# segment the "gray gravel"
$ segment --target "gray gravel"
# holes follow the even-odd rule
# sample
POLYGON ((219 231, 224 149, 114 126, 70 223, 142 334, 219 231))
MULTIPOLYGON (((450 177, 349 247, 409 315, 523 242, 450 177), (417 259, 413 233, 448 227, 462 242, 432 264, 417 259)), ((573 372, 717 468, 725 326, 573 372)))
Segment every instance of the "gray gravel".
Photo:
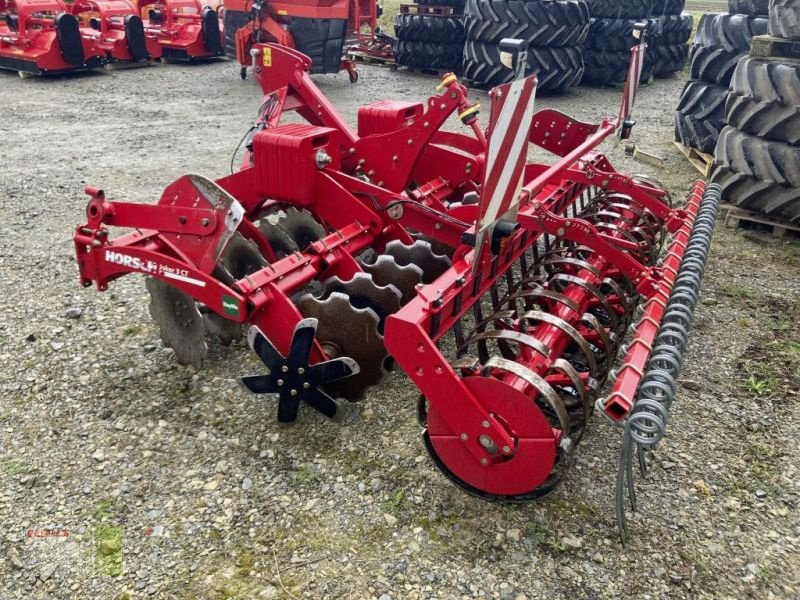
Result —
MULTIPOLYGON (((746 379, 772 341, 800 340, 792 315, 800 309, 800 263, 797 243, 718 228, 681 389, 667 436, 656 452, 649 477, 638 484, 640 511, 629 520, 633 538, 628 548, 620 547, 613 520, 612 491, 621 431, 595 416, 565 484, 546 501, 522 506, 492 505, 463 495, 434 470, 420 441, 414 408, 417 390, 398 372, 336 424, 306 411, 293 427, 278 426, 270 399, 247 397, 234 378, 259 366, 244 346, 211 347, 211 366, 196 372, 176 364, 147 315, 146 293, 139 277, 125 277, 104 294, 80 289, 71 243, 72 228, 83 218, 85 184, 103 186, 110 198, 155 201, 166 184, 189 171, 216 177, 226 174, 232 152, 261 103, 255 83, 239 80, 235 63, 173 65, 49 80, 19 80, 15 74, 0 73, 0 341, 0 598, 503 598, 791 598, 800 595, 799 422, 796 372, 777 377, 768 390, 746 379), (99 563, 87 548, 94 534, 99 563)), ((672 110, 684 81, 675 77, 642 89, 635 133, 640 145, 667 158, 664 170, 632 162, 615 143, 604 147, 618 166, 658 177, 680 194, 696 175, 671 145, 672 110)), ((423 99, 433 91, 433 78, 363 66, 359 84, 351 86, 344 75, 314 78, 352 123, 358 105, 380 98, 423 99)), ((538 101, 588 121, 616 111, 618 91, 584 89, 538 101)))

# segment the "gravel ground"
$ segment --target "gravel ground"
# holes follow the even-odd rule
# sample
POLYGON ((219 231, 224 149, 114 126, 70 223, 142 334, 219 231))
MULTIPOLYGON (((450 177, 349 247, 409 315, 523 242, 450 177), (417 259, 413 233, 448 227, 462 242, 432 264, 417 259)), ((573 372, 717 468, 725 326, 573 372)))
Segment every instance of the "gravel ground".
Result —
MULTIPOLYGON (((19 80, 15 74, 0 72, 0 235, 0 392, 0 598, 541 598, 791 598, 800 595, 800 490, 798 380, 800 357, 800 246, 765 234, 717 229, 682 385, 667 436, 653 457, 651 473, 638 484, 640 511, 630 521, 633 537, 627 549, 619 545, 611 500, 621 431, 595 415, 566 483, 543 502, 518 506, 493 505, 466 496, 437 473, 424 451, 415 418, 416 389, 398 372, 336 424, 306 411, 293 427, 278 426, 272 401, 243 394, 234 378, 259 367, 246 346, 211 347, 211 365, 198 372, 177 365, 148 318, 145 288, 138 277, 124 277, 106 294, 80 289, 71 243, 72 228, 83 218, 85 183, 103 186, 110 198, 155 201, 166 184, 189 171, 220 177, 261 102, 254 82, 239 80, 235 63, 173 65, 49 80, 19 80)), ((666 158, 664 169, 632 162, 617 144, 604 147, 618 167, 655 176, 682 195, 696 175, 671 145, 672 114, 683 80, 661 80, 641 91, 635 136, 641 146, 666 158)), ((363 66, 359 84, 351 86, 343 74, 314 79, 352 123, 359 105, 379 98, 424 99, 433 90, 433 78, 363 66)), ((538 101, 587 121, 615 112, 619 91, 580 89, 565 96, 538 101)))

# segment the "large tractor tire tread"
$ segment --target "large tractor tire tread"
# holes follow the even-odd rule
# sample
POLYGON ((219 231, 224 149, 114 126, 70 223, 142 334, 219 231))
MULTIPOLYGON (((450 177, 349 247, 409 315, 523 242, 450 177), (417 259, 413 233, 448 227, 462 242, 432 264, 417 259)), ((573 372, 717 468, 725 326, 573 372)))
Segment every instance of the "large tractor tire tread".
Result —
POLYGON ((685 146, 693 148, 705 153, 713 154, 721 131, 725 126, 725 98, 727 89, 700 81, 688 81, 683 89, 675 117, 675 139, 685 146))
POLYGON ((793 223, 800 223, 800 188, 784 186, 772 181, 761 180, 746 174, 738 172, 726 166, 718 165, 712 175, 710 182, 720 185, 723 200, 738 207, 751 211, 763 214, 769 217, 793 223))
MULTIPOLYGON (((579 47, 563 47, 549 48, 529 47, 528 52, 528 68, 525 75, 536 74, 538 79, 537 93, 560 92, 575 86, 579 83, 584 72, 583 49, 579 47)), ((493 86, 513 80, 514 73, 500 62, 500 53, 498 45, 475 41, 468 39, 464 48, 463 77, 480 86, 493 86)))
POLYGON ((771 36, 792 40, 800 40, 800 0, 771 0, 769 8, 768 31, 771 36))
MULTIPOLYGON (((648 18, 654 14, 654 0, 589 0, 590 14, 594 17, 598 17, 614 19, 637 19, 648 18)), ((658 0, 659 3, 665 0, 658 0)))
POLYGON ((648 48, 648 53, 652 54, 653 58, 653 75, 656 77, 664 77, 683 70, 687 62, 689 50, 688 44, 676 44, 678 45, 660 46, 655 46, 648 48))
POLYGON ((769 11, 769 0, 729 0, 728 5, 730 14, 740 14, 752 16, 767 16, 769 11))
POLYGON ((395 21, 395 32, 397 39, 410 42, 429 42, 439 44, 462 44, 465 38, 464 25, 460 17, 417 14, 397 14, 395 21))
POLYGON ((787 143, 791 145, 800 145, 800 64, 748 57, 739 62, 732 79, 726 109, 728 123, 739 130, 765 139, 787 143))
POLYGON ((660 45, 675 45, 688 43, 693 30, 694 18, 692 15, 684 14, 679 15, 668 15, 659 17, 652 19, 652 24, 649 30, 647 40, 649 44, 660 45))
POLYGON ((739 61, 743 57, 744 53, 728 51, 721 47, 705 46, 694 46, 691 51, 691 78, 722 86, 727 87, 739 61))
POLYGON ((503 38, 514 38, 526 40, 530 46, 578 46, 584 43, 589 32, 589 5, 583 0, 551 0, 546 2, 514 0, 467 0, 464 20, 467 38, 474 40, 498 44, 503 38))
MULTIPOLYGON (((592 18, 589 35, 586 41, 586 48, 599 51, 606 51, 617 52, 630 51, 634 46, 639 44, 639 40, 634 37, 634 25, 640 21, 636 19, 626 19, 592 18)), ((652 41, 649 28, 647 34, 648 44, 652 41)))
POLYGON ((765 181, 771 181, 779 185, 790 187, 800 187, 800 148, 780 142, 763 139, 740 131, 728 125, 720 134, 715 153, 715 162, 732 170, 765 181))
POLYGON ((662 15, 680 15, 684 8, 687 0, 653 0, 653 8, 651 15, 661 16, 662 15))
POLYGON ((442 44, 426 42, 414 42, 398 40, 395 47, 395 60, 398 64, 412 68, 438 70, 455 70, 460 65, 462 52, 462 44, 442 44))
POLYGON ((749 53, 752 37, 767 34, 768 22, 765 18, 736 14, 732 15, 721 13, 706 13, 701 17, 694 42, 699 46, 720 47, 731 53, 749 53))
MULTIPOLYGON (((627 78, 632 53, 628 51, 622 52, 611 52, 587 50, 585 56, 586 67, 582 82, 591 85, 613 85, 624 83, 627 78)), ((647 82, 653 74, 654 63, 652 54, 648 52, 645 56, 640 82, 647 82)))

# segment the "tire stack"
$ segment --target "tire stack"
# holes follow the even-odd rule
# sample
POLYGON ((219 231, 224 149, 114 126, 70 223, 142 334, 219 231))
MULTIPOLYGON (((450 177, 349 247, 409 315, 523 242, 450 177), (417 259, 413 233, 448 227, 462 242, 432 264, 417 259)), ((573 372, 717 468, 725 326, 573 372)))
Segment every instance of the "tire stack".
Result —
POLYGON ((527 75, 536 74, 538 78, 537 93, 562 92, 578 84, 584 73, 584 45, 589 29, 589 7, 585 0, 467 0, 464 18, 466 41, 463 51, 463 77, 477 86, 488 87, 511 81, 515 73, 501 64, 499 44, 503 38, 524 39, 528 44, 527 75))
POLYGON ((462 16, 465 0, 416 0, 419 7, 418 12, 400 12, 395 19, 395 33, 397 41, 394 50, 394 57, 397 64, 416 69, 437 71, 456 70, 460 67, 464 41, 464 27, 462 16))
MULTIPOLYGON (((723 198, 730 203, 747 210, 758 212, 783 221, 800 222, 800 61, 777 58, 764 58, 749 56, 742 59, 735 68, 726 105, 728 125, 721 133, 715 153, 716 168, 711 181, 721 185, 723 198)), ((800 43, 800 0, 771 0, 769 8, 769 35, 800 43)))
MULTIPOLYGON (((745 14, 707 13, 701 17, 691 54, 691 78, 684 87, 675 116, 675 139, 685 146, 710 154, 714 152, 720 133, 726 124, 725 105, 730 82, 739 60, 748 53, 753 36, 767 34, 767 18, 745 14)), ((754 13, 764 9, 766 0, 729 0, 730 11, 748 10, 754 13)))
MULTIPOLYGON (((637 22, 647 19, 653 14, 654 0, 590 0, 591 21, 590 32, 587 39, 585 60, 586 66, 583 83, 593 85, 615 85, 625 82, 629 68, 632 48, 640 42, 634 36, 634 26, 637 22)), ((648 81, 654 73, 654 56, 652 52, 646 52, 641 81, 648 81)), ((647 33, 654 28, 650 26, 647 33)), ((665 0, 655 0, 661 3, 665 0)))
POLYGON ((687 62, 689 54, 689 40, 692 33, 694 21, 693 16, 682 13, 686 0, 654 0, 653 15, 650 20, 651 25, 647 36, 648 48, 647 52, 653 57, 653 77, 666 77, 683 70, 687 62))

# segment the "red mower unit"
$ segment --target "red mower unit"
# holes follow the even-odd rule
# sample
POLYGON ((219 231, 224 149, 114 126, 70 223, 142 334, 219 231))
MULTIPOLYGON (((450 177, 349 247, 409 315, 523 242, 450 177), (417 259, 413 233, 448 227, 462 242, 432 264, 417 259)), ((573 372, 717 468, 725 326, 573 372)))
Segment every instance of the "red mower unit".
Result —
POLYGON ((358 400, 396 364, 420 391, 418 410, 424 444, 437 468, 466 492, 491 500, 525 501, 546 495, 564 479, 596 404, 618 423, 638 419, 637 435, 663 416, 674 391, 664 370, 680 364, 680 334, 687 332, 705 258, 697 240, 708 235, 716 209, 714 189, 698 182, 686 206, 673 206, 669 194, 655 182, 619 173, 595 147, 612 134, 628 137, 645 44, 636 48, 620 114, 596 124, 580 122, 550 108, 533 112, 536 78, 523 78, 526 49, 506 39, 504 59, 516 66, 517 79, 492 90, 488 128, 479 125, 477 108, 452 73, 442 78, 437 93, 423 102, 378 101, 359 109, 357 131, 347 124, 309 78, 310 59, 282 45, 257 43, 253 48, 254 70, 265 96, 239 171, 215 181, 189 174, 170 184, 156 205, 107 200, 101 189, 88 187, 87 222, 76 229, 74 240, 82 284, 106 291, 113 280, 130 273, 144 274, 150 295, 150 313, 180 363, 200 366, 206 358, 209 339, 229 344, 244 334, 265 366, 265 372, 241 379, 250 392, 277 397, 278 420, 294 421, 302 404, 333 418, 340 399, 358 400), (598 400, 629 330, 634 336, 609 400, 598 400), (553 165, 526 161, 530 143, 555 154, 553 165), (468 132, 447 132, 442 126, 455 113, 468 132), (648 398, 639 398, 649 370, 655 371, 648 398), (280 123, 286 111, 295 111, 306 123, 280 123), (651 350, 671 344, 655 362, 651 350), (111 228, 130 230, 112 237, 111 228))
POLYGON ((92 40, 96 48, 104 52, 107 64, 145 62, 161 57, 161 47, 153 37, 146 37, 143 22, 132 4, 126 0, 77 0, 70 5, 71 14, 78 19, 82 37, 92 40))
POLYGON ((69 10, 62 0, 0 0, 0 68, 16 71, 22 76, 55 74, 89 69, 103 66, 105 57, 103 51, 96 46, 93 40, 82 35, 79 21, 69 10))
POLYGON ((393 60, 393 39, 381 33, 377 25, 379 10, 376 0, 224 0, 224 25, 226 54, 240 62, 242 79, 246 78, 247 69, 252 63, 251 50, 254 44, 271 42, 297 50, 312 59, 310 73, 337 73, 341 70, 347 70, 351 82, 356 83, 358 76, 352 57, 371 56, 385 60, 393 60))
POLYGON ((200 0, 140 0, 139 5, 145 33, 160 45, 162 59, 174 61, 187 61, 207 59, 223 56, 224 52, 219 17, 214 9, 202 5, 200 0))

